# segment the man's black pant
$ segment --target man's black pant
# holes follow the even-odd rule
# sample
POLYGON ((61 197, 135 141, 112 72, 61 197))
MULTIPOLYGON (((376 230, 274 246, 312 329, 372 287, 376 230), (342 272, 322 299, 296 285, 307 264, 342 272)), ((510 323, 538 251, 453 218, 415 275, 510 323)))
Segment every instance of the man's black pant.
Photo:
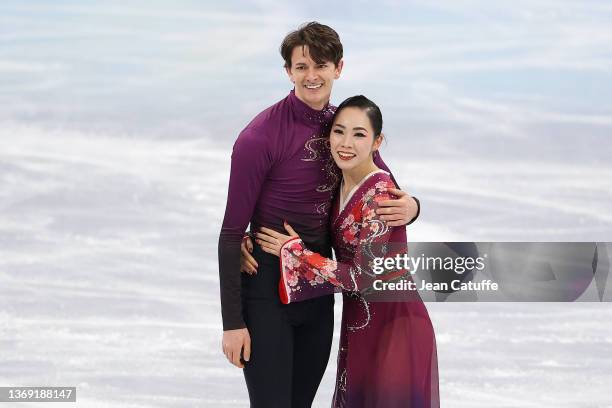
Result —
POLYGON ((253 254, 258 263, 258 273, 254 276, 245 275, 242 279, 243 313, 251 339, 251 360, 245 364, 244 372, 252 408, 303 408, 311 406, 329 359, 333 333, 333 294, 287 305, 281 304, 278 294, 278 283, 280 271, 279 258, 265 253, 256 245, 253 254))

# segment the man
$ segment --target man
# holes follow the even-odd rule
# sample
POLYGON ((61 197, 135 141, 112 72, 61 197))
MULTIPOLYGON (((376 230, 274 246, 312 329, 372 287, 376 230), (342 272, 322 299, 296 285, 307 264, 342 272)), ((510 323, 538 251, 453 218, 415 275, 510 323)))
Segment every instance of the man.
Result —
MULTIPOLYGON (((333 332, 333 295, 282 306, 278 297, 279 261, 248 241, 252 256, 245 251, 243 269, 254 274, 241 274, 241 244, 245 230, 250 222, 252 231, 264 226, 284 232, 283 221, 287 221, 302 238, 309 248, 326 256, 331 256, 328 219, 331 202, 341 176, 331 157, 327 136, 335 108, 329 104, 333 82, 341 76, 343 48, 337 33, 329 27, 312 21, 286 36, 280 49, 288 76, 295 86, 287 97, 262 112, 242 131, 234 145, 226 210, 219 241, 219 257, 223 330, 223 353, 235 366, 243 368, 252 407, 310 407, 328 362, 333 332)), ((399 190, 393 190, 400 199, 387 201, 379 211, 390 225, 403 225, 414 220, 418 214, 418 201, 399 190)), ((381 168, 389 170, 378 156, 375 163, 381 168)))

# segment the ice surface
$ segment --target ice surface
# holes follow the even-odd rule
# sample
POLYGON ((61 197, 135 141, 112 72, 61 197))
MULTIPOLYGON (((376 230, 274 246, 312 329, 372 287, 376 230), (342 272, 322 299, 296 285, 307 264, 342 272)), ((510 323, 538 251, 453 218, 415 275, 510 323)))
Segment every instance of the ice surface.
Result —
MULTIPOLYGON (((221 329, 216 247, 225 204, 231 146, 238 132, 257 112, 284 96, 290 88, 276 50, 282 36, 299 23, 315 18, 337 27, 345 44, 345 69, 334 89, 333 102, 356 93, 364 93, 382 106, 388 140, 381 153, 404 189, 420 197, 424 209, 418 222, 408 228, 410 241, 612 241, 612 109, 611 8, 600 1, 571 2, 394 2, 345 14, 344 7, 316 1, 308 3, 323 14, 274 2, 230 2, 206 6, 195 2, 30 2, 8 1, 0 9, 0 385, 77 385, 77 407, 246 407, 249 403, 241 372, 228 364, 220 351, 221 329)), ((428 304, 438 341, 442 407, 612 407, 612 307, 606 303, 428 304)), ((335 379, 335 347, 314 406, 329 407, 335 379)))

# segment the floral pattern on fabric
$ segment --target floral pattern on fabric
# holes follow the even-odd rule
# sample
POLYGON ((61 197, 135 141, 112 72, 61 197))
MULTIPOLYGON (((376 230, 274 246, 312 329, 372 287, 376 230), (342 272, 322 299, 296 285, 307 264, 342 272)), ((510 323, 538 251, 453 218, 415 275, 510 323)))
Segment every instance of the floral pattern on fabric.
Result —
MULTIPOLYGON (((391 179, 378 181, 361 195, 341 222, 339 232, 344 249, 357 254, 350 262, 341 262, 324 257, 307 249, 302 240, 298 238, 287 241, 281 249, 281 276, 280 289, 284 294, 281 299, 286 303, 303 300, 312 297, 308 290, 304 290, 305 286, 315 288, 325 282, 329 283, 342 290, 355 292, 364 290, 369 288, 375 278, 381 278, 371 273, 371 265, 374 257, 383 257, 387 255, 383 251, 387 248, 385 244, 389 239, 391 229, 376 215, 377 201, 393 198, 386 192, 387 188, 395 188, 391 179)), ((350 201, 357 200, 354 195, 350 201)))

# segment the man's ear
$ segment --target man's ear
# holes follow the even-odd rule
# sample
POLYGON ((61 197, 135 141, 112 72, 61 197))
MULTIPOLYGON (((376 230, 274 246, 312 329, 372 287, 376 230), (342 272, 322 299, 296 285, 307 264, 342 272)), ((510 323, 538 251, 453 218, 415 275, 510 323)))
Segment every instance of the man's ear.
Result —
POLYGON ((343 68, 343 63, 344 65, 343 59, 341 59, 338 64, 335 68, 335 79, 337 79, 339 78, 343 68))
POLYGON ((286 67, 285 68, 286 72, 289 77, 290 81, 293 83, 295 83, 295 79, 294 81, 293 75, 291 71, 291 69, 292 68, 284 66, 286 67))
POLYGON ((373 151, 377 151, 379 148, 384 138, 384 135, 381 131, 381 134, 374 140, 373 147, 373 151))

